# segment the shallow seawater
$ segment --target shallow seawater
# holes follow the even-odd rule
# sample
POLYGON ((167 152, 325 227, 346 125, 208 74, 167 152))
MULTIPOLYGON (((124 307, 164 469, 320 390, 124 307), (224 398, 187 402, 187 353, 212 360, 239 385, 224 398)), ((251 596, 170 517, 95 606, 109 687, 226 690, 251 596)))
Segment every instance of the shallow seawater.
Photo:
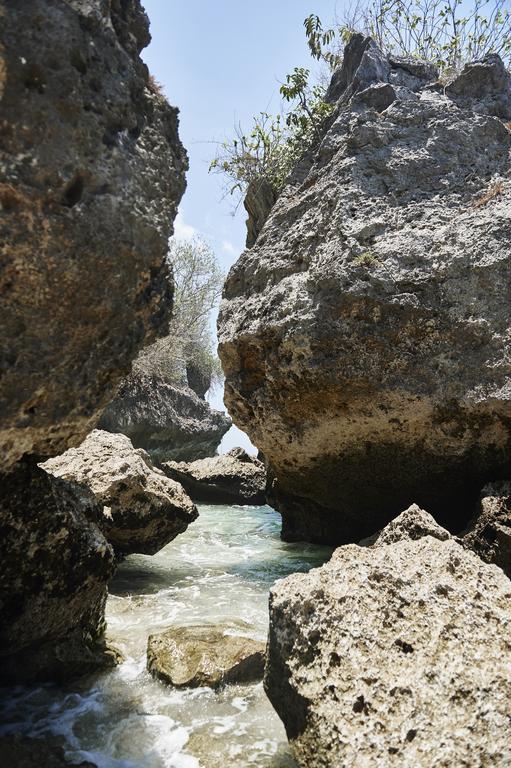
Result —
POLYGON ((145 669, 147 636, 172 626, 209 623, 227 625, 230 632, 265 640, 268 626, 268 590, 278 578, 319 565, 330 556, 327 548, 303 544, 287 544, 279 541, 280 517, 269 507, 210 506, 199 506, 200 516, 185 532, 155 556, 131 556, 122 563, 112 581, 107 606, 108 640, 123 652, 126 660, 114 670, 68 687, 44 686, 1 690, 0 733, 21 732, 34 736, 61 736, 65 741, 68 758, 74 762, 89 760, 102 768, 240 768, 255 766, 267 768, 290 768, 294 765, 287 746, 284 729, 264 693, 262 684, 228 686, 216 692, 206 688, 177 690, 153 680, 145 669))

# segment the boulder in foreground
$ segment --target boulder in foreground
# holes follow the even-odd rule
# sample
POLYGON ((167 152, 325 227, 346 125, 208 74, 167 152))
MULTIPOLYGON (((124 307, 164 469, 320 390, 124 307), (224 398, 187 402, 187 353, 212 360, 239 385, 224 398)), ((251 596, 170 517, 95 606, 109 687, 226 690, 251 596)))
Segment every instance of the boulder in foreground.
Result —
POLYGON ((196 687, 207 686, 215 688, 223 684, 247 683, 261 680, 263 676, 265 655, 265 644, 250 638, 226 634, 223 629, 205 626, 198 627, 179 627, 157 634, 149 636, 147 651, 147 668, 153 676, 173 686, 180 687, 196 687))
POLYGON ((137 553, 154 554, 185 530, 198 516, 196 508, 179 483, 167 478, 163 472, 153 467, 147 454, 141 449, 135 450, 127 437, 94 429, 78 448, 73 448, 41 465, 49 473, 89 488, 103 507, 103 513, 98 523, 102 531, 117 553, 124 554, 137 553))
POLYGON ((167 476, 181 483, 192 499, 197 502, 241 505, 248 504, 261 505, 266 503, 266 473, 263 463, 240 448, 234 448, 227 453, 189 463, 181 462, 164 462, 161 467, 167 476))
POLYGON ((374 547, 345 546, 337 549, 329 563, 306 574, 296 574, 276 583, 271 593, 269 646, 264 689, 285 725, 296 761, 305 768, 380 768, 384 766, 428 768, 432 766, 506 766, 511 764, 509 725, 511 714, 511 666, 508 659, 511 646, 511 583, 498 567, 486 564, 450 537, 411 538, 399 522, 387 543, 377 543, 374 547), (404 534, 400 541, 394 537, 399 526, 404 534))

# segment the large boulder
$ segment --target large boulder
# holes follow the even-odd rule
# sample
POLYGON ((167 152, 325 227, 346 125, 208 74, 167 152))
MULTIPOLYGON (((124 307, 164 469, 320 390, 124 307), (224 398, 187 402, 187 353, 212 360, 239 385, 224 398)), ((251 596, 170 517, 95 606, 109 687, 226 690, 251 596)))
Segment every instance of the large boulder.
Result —
POLYGON ((1 522, 0 557, 0 680, 4 682, 40 679, 61 679, 86 673, 98 667, 113 664, 116 656, 106 649, 103 637, 107 583, 114 570, 114 552, 93 521, 101 519, 102 509, 90 492, 82 487, 51 476, 28 460, 17 464, 16 471, 3 478, 0 484, 0 518, 1 522))
MULTIPOLYGON (((303 768, 372 767, 386 766, 428 768, 432 766, 503 766, 511 764, 509 722, 511 715, 511 667, 508 660, 511 643, 511 583, 498 567, 486 564, 444 532, 444 539, 429 535, 416 539, 416 531, 409 532, 405 519, 394 525, 387 544, 384 537, 374 547, 345 546, 337 549, 329 563, 306 574, 296 574, 278 582, 271 591, 268 655, 264 687, 286 728, 296 760, 303 768)), ((422 513, 422 525, 436 531, 435 521, 422 513)))
POLYGON ((227 453, 189 463, 183 462, 163 462, 162 468, 166 475, 181 484, 194 501, 206 503, 233 504, 249 504, 260 505, 266 503, 266 472, 263 463, 240 448, 233 448, 227 453))
POLYGON ((356 35, 328 95, 334 104, 319 145, 302 158, 273 208, 253 248, 244 253, 228 274, 219 319, 219 352, 226 377, 225 403, 234 421, 264 454, 271 480, 270 499, 283 515, 283 538, 335 543, 355 541, 376 531, 413 501, 427 509, 452 530, 461 530, 484 483, 508 476, 511 455, 511 386, 509 352, 511 285, 511 131, 500 117, 511 117, 502 107, 511 93, 498 56, 482 63, 486 92, 464 72, 446 91, 430 81, 436 72, 419 61, 387 59, 372 42, 356 35))
POLYGON ((186 155, 177 135, 177 111, 149 87, 148 72, 138 53, 149 43, 148 20, 139 1, 69 0, 5 0, 2 11, 0 61, 1 128, 0 133, 0 239, 2 246, 0 285, 2 300, 0 311, 2 375, 0 382, 0 448, 2 466, 8 468, 25 453, 43 457, 58 454, 85 437, 114 393, 140 346, 167 325, 173 295, 165 258, 177 206, 185 187, 186 155))
POLYGON ((231 426, 231 420, 225 413, 211 409, 208 403, 184 382, 176 386, 161 375, 144 373, 136 370, 123 381, 114 400, 106 407, 99 424, 102 429, 127 435, 135 447, 145 448, 156 461, 174 460, 179 461, 190 461, 214 455, 224 435, 231 426))
POLYGON ((196 508, 179 483, 165 476, 163 472, 153 466, 147 454, 141 449, 135 450, 127 437, 98 430, 94 430, 78 448, 73 448, 41 465, 48 473, 88 488, 102 506, 103 512, 98 524, 107 539, 118 554, 124 555, 133 553, 154 554, 185 530, 199 516, 196 508))
POLYGON ((477 511, 464 532, 462 541, 464 545, 472 549, 486 562, 498 565, 511 579, 511 482, 507 481, 497 483, 491 483, 483 488, 477 511))
POLYGON ((167 330, 172 303, 172 289, 166 257, 174 216, 185 186, 186 155, 177 134, 177 113, 155 89, 139 54, 150 39, 147 16, 138 0, 4 0, 0 5, 0 292, 1 366, 0 387, 0 518, 2 557, 0 623, 0 674, 14 679, 62 677, 91 669, 100 661, 107 581, 113 570, 113 551, 92 519, 103 512, 89 493, 49 476, 35 464, 80 443, 92 428, 141 346, 167 330))
POLYGON ((148 637, 147 652, 147 668, 154 677, 175 687, 199 687, 206 686, 214 688, 224 684, 247 683, 261 680, 263 676, 265 657, 265 644, 251 638, 229 634, 222 628, 206 626, 176 627, 148 637))

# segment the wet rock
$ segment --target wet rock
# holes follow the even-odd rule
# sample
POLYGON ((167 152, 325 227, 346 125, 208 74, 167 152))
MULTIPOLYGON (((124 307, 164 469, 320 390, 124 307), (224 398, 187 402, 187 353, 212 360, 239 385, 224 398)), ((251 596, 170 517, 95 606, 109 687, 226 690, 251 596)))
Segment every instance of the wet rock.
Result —
MULTIPOLYGON (((56 740, 37 739, 19 735, 0 736, 0 763, 7 768, 64 768, 71 764, 65 759, 64 750, 56 740)), ((89 762, 73 763, 76 768, 95 768, 95 764, 89 762)))
POLYGON ((473 518, 463 536, 463 544, 476 552, 486 563, 493 563, 501 568, 511 579, 511 482, 501 482, 489 484, 483 488, 477 513, 473 518))
POLYGON ((296 574, 276 583, 271 592, 268 655, 264 684, 266 692, 285 725, 297 763, 307 768, 395 766, 506 765, 511 761, 508 725, 511 712, 511 671, 507 660, 511 639, 510 582, 499 568, 486 564, 451 538, 440 539, 429 535, 413 540, 406 524, 401 541, 396 536, 397 529, 370 548, 349 545, 337 549, 329 563, 306 574, 296 574))
POLYGON ((226 634, 222 628, 198 626, 173 628, 158 634, 149 636, 147 654, 147 668, 154 677, 175 687, 217 687, 223 684, 232 684, 253 682, 262 679, 264 669, 265 651, 265 644, 250 638, 226 634))
POLYGON ((186 155, 177 135, 177 110, 148 88, 148 72, 138 53, 149 42, 148 21, 138 0, 123 2, 26 0, 6 3, 2 15, 0 169, 0 239, 3 247, 0 277, 1 304, 0 311, 2 375, 0 385, 0 460, 6 471, 25 453, 47 458, 80 443, 93 426, 140 347, 168 326, 172 292, 165 256, 177 206, 185 187, 186 155))
POLYGON ((121 385, 115 399, 107 406, 100 420, 100 427, 110 432, 121 433, 129 437, 135 447, 146 449, 155 461, 189 461, 214 455, 219 444, 231 425, 231 420, 222 412, 211 409, 208 403, 185 384, 176 387, 162 376, 146 374, 135 370, 121 385))
POLYGON ((98 524, 105 536, 117 553, 125 555, 133 553, 154 554, 185 530, 198 516, 196 508, 179 483, 166 477, 164 473, 153 466, 147 454, 141 449, 135 450, 127 437, 98 430, 94 430, 78 448, 73 448, 41 465, 43 469, 55 476, 68 480, 90 489, 104 510, 98 524))
POLYGON ((193 500, 206 503, 235 504, 251 504, 260 505, 266 503, 266 475, 264 464, 255 457, 251 456, 241 448, 235 448, 224 454, 190 463, 180 462, 164 462, 161 467, 167 476, 182 484, 193 500))
POLYGON ((435 91, 423 84, 415 90, 391 84, 396 63, 381 64, 381 53, 365 38, 354 36, 330 89, 335 106, 317 150, 291 174, 254 246, 243 254, 227 276, 219 318, 219 352, 226 377, 225 403, 234 421, 264 454, 270 479, 269 500, 283 516, 282 538, 336 544, 357 541, 373 533, 414 502, 454 533, 464 528, 484 483, 508 477, 511 458, 511 369, 509 363, 509 305, 511 301, 511 162, 511 133, 499 118, 481 112, 478 93, 462 96, 435 91), (397 97, 380 115, 360 100, 364 91, 386 93, 389 81, 397 97))
POLYGON ((107 583, 114 570, 114 557, 112 549, 96 525, 91 521, 101 519, 102 509, 90 492, 82 487, 51 476, 27 460, 18 464, 14 472, 2 478, 0 486, 0 518, 1 522, 0 557, 0 677, 3 682, 55 679, 63 679, 87 673, 102 666, 113 666, 117 655, 107 649, 103 637, 107 583))

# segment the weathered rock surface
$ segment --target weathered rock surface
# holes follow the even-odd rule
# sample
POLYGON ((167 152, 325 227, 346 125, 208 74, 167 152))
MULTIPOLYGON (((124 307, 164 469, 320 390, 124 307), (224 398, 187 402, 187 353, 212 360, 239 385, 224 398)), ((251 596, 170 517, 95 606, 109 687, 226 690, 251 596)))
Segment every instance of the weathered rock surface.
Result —
POLYGON ((155 460, 191 461, 213 455, 232 423, 225 413, 211 409, 208 403, 187 386, 174 386, 162 376, 145 374, 140 371, 136 371, 123 381, 115 398, 106 408, 100 420, 100 425, 102 429, 127 435, 135 447, 145 448, 155 460))
POLYGON ((106 584, 114 570, 114 556, 111 547, 92 520, 101 518, 101 508, 89 491, 79 486, 51 476, 30 462, 24 461, 0 483, 0 563, 0 680, 5 681, 19 681, 35 679, 62 679, 88 672, 97 667, 115 663, 115 655, 107 651, 103 640, 104 622, 104 607, 107 595, 106 584))
POLYGON ((184 190, 187 159, 177 134, 177 111, 150 87, 147 68, 138 55, 149 41, 148 20, 138 0, 26 0, 1 2, 0 89, 0 370, 0 517, 2 560, 0 608, 0 676, 17 681, 32 678, 62 678, 93 669, 103 657, 104 607, 107 581, 113 570, 113 551, 91 519, 101 519, 101 508, 85 490, 49 476, 35 464, 82 441, 112 396, 140 346, 166 331, 173 297, 165 256, 176 208, 184 190))
POLYGON ((47 458, 81 442, 96 421, 141 345, 167 326, 172 294, 165 257, 177 205, 184 190, 187 159, 177 134, 177 111, 148 87, 148 72, 138 53, 149 41, 148 20, 138 0, 106 2, 102 0, 25 0, 21 2, 3 2, 0 60, 0 241, 2 245, 0 318, 2 375, 0 383, 0 450, 3 468, 11 466, 25 453, 47 458))
POLYGON ((277 193, 268 181, 264 179, 256 179, 249 184, 244 200, 244 206, 248 214, 246 244, 248 248, 253 246, 277 198, 277 193))
POLYGON ((509 82, 495 56, 473 67, 484 70, 487 87, 471 86, 466 70, 443 91, 427 80, 437 74, 425 64, 386 59, 372 42, 355 35, 348 48, 343 66, 333 77, 329 98, 336 103, 319 146, 298 164, 252 248, 244 253, 228 274, 219 320, 220 355, 226 377, 225 402, 234 421, 264 454, 271 479, 270 499, 283 515, 283 538, 333 543, 356 541, 383 527, 399 511, 415 501, 453 531, 462 529, 484 483, 508 477, 511 457, 511 371, 509 351, 511 284, 511 133, 500 118, 510 119, 502 105, 510 98, 509 82))
POLYGON ((253 682, 262 679, 265 659, 265 644, 250 638, 226 634, 222 628, 200 626, 196 627, 179 627, 157 634, 148 636, 147 668, 153 676, 176 687, 195 687, 208 686, 214 688, 224 684, 253 682))
POLYGON ((463 544, 473 550, 486 562, 498 565, 511 579, 511 482, 506 482, 488 484, 483 488, 477 514, 473 518, 463 536, 463 544))
POLYGON ((266 503, 266 473, 263 463, 240 448, 235 448, 224 454, 189 463, 183 462, 163 462, 162 468, 166 475, 181 484, 194 501, 209 503, 234 504, 253 504, 258 505, 266 503))
POLYGON ((511 668, 508 661, 511 644, 510 582, 499 568, 484 563, 450 537, 443 540, 429 535, 414 540, 403 518, 388 537, 383 536, 374 547, 345 546, 337 549, 329 563, 306 574, 297 574, 276 583, 270 596, 270 628, 265 690, 284 723, 298 764, 307 768, 410 766, 505 766, 511 763, 509 720, 511 713, 511 668), (399 528, 404 534, 402 541, 395 537, 399 528))
POLYGON ((405 539, 416 540, 428 536, 441 540, 445 540, 451 537, 450 533, 439 525, 430 514, 413 504, 406 510, 393 520, 381 531, 370 537, 359 542, 360 546, 370 546, 375 544, 382 545, 392 544, 405 539))
POLYGON ((196 508, 179 483, 165 476, 163 472, 153 466, 147 454, 141 449, 135 450, 127 437, 95 429, 78 448, 73 448, 41 465, 43 469, 53 475, 89 488, 104 509, 98 524, 106 538, 117 553, 124 554, 138 553, 154 554, 185 530, 199 515, 196 508))

